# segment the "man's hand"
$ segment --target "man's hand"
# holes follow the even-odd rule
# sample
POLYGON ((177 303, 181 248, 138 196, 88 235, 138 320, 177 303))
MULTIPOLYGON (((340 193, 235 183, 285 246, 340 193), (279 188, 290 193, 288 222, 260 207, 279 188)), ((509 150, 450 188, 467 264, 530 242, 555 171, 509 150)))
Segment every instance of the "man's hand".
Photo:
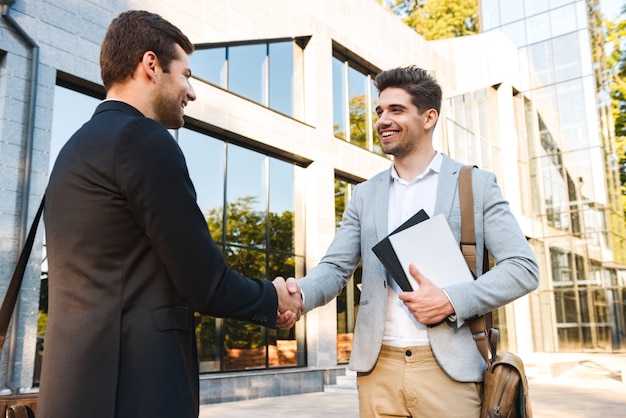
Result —
POLYGON ((452 304, 444 292, 419 272, 415 266, 411 264, 409 267, 409 271, 419 285, 419 289, 412 292, 404 292, 400 293, 399 297, 413 314, 416 320, 423 324, 428 325, 437 324, 445 319, 449 316, 455 313, 452 304))
POLYGON ((293 327, 300 318, 304 308, 300 289, 294 278, 289 277, 286 281, 281 277, 276 277, 273 282, 277 291, 279 302, 277 317, 277 327, 284 330, 293 327))

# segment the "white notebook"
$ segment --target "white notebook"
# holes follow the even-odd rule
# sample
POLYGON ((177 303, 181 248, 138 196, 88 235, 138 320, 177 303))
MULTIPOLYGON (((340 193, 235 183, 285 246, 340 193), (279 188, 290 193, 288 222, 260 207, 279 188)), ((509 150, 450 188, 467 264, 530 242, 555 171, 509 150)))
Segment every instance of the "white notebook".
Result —
POLYGON ((422 274, 440 288, 461 282, 468 282, 473 280, 472 274, 466 263, 459 246, 454 237, 444 214, 440 214, 416 224, 404 230, 389 236, 390 241, 401 265, 407 277, 415 290, 420 287, 409 272, 409 264, 413 264, 422 274))

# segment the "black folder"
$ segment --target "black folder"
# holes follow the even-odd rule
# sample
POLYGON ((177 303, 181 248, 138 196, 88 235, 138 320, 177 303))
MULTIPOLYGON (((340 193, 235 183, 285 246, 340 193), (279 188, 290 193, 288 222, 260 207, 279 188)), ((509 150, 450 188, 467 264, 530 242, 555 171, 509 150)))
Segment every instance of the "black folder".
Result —
POLYGON ((407 292, 414 291, 398 259, 390 241, 389 236, 399 232, 412 226, 429 219, 428 214, 422 209, 393 231, 386 237, 374 246, 372 250, 385 267, 391 276, 398 284, 401 289, 407 292))

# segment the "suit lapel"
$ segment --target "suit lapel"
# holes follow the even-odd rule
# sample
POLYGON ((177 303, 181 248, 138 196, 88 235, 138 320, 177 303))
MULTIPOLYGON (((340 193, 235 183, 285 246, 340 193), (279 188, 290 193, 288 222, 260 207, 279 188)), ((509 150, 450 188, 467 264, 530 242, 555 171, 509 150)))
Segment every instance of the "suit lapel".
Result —
POLYGON ((391 174, 390 169, 380 174, 378 178, 375 191, 374 198, 376 232, 379 240, 382 239, 388 235, 388 217, 390 182, 391 174))
POLYGON ((453 204, 457 189, 457 183, 459 168, 459 164, 444 154, 440 170, 437 191, 436 205, 435 206, 434 215, 442 213, 449 219, 451 213, 453 204))

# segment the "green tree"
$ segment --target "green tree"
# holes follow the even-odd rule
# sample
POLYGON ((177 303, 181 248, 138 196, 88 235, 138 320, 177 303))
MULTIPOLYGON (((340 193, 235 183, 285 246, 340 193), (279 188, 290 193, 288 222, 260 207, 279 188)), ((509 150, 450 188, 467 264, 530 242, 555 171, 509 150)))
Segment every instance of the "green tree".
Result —
MULTIPOLYGON (((606 43, 608 44, 610 53, 608 54, 607 61, 609 68, 610 80, 609 78, 612 105, 612 109, 615 131, 617 155, 620 169, 620 178, 622 201, 624 208, 626 208, 626 19, 619 18, 614 21, 608 21, 605 23, 606 27, 606 43)), ((622 16, 626 15, 626 4, 622 9, 622 16)))
MULTIPOLYGON (((292 254, 294 247, 294 214, 291 210, 280 213, 270 212, 267 219, 265 210, 255 210, 257 198, 253 196, 247 196, 228 203, 226 207, 226 238, 224 238, 224 223, 222 207, 213 208, 206 215, 208 227, 214 240, 224 248, 225 257, 229 266, 247 277, 267 279, 279 276, 287 277, 295 275, 295 258, 292 254), (268 239, 271 251, 266 251, 268 239)), ((227 319, 223 321, 224 349, 260 349, 267 343, 263 328, 255 324, 227 319)), ((218 354, 216 318, 210 316, 195 314, 196 331, 199 356, 201 360, 214 360, 218 354)), ((251 357, 250 358, 230 359, 231 363, 225 363, 225 368, 263 367, 264 361, 251 357)), ((280 338, 293 338, 293 330, 280 333, 280 338)))
POLYGON ((396 14, 409 26, 413 28, 427 40, 443 39, 474 34, 478 33, 478 0, 394 0, 392 4, 388 7, 396 14))

